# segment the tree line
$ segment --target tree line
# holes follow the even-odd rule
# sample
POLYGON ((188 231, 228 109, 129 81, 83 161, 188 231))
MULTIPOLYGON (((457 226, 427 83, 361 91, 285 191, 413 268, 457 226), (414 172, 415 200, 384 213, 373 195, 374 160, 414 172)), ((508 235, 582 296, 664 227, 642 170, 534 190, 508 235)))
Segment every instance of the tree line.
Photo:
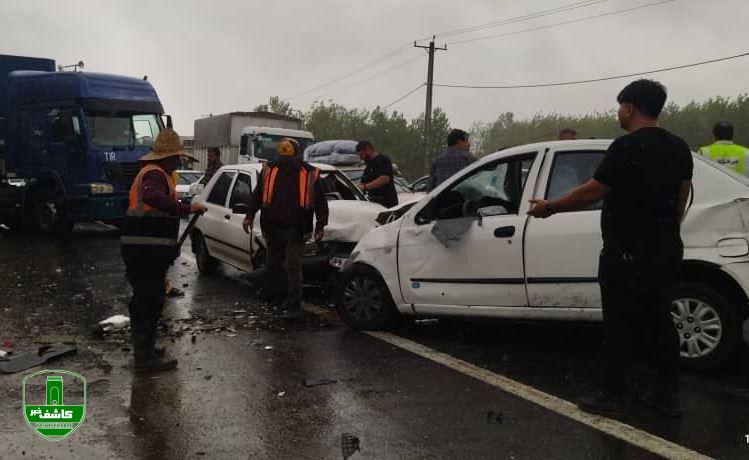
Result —
MULTIPOLYGON (((304 128, 312 132, 317 140, 344 139, 367 139, 373 142, 380 151, 389 155, 406 177, 413 179, 424 174, 423 139, 424 115, 408 120, 402 112, 388 111, 378 107, 372 110, 349 108, 331 101, 314 103, 306 113, 295 110, 286 102, 272 96, 267 104, 256 107, 255 109, 296 116, 302 119, 304 128)), ((615 110, 584 115, 538 114, 526 119, 517 119, 512 112, 500 113, 494 121, 474 124, 470 129, 473 153, 479 156, 517 145, 556 139, 559 131, 564 128, 572 128, 578 132, 580 138, 615 138, 623 133, 618 124, 615 110)), ((682 106, 672 103, 665 107, 660 120, 661 126, 684 138, 693 150, 712 142, 711 135, 712 126, 718 121, 730 121, 735 127, 735 143, 749 146, 749 95, 743 94, 733 98, 717 97, 701 102, 694 101, 682 106)), ((445 141, 451 126, 448 115, 438 107, 433 113, 429 156, 433 158, 445 149, 445 141)))

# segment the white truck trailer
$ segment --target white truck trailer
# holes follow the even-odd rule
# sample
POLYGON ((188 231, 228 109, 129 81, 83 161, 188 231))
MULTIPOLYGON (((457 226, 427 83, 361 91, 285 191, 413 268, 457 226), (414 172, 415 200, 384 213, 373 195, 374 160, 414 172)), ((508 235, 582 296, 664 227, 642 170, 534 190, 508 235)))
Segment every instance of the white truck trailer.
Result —
POLYGON ((201 169, 205 169, 207 162, 207 148, 212 147, 218 147, 221 152, 221 159, 224 164, 233 164, 242 163, 259 159, 270 159, 275 151, 275 145, 282 137, 291 137, 298 140, 302 149, 314 142, 312 133, 300 130, 301 126, 301 119, 269 112, 231 112, 223 114, 210 116, 195 120, 194 129, 195 157, 199 160, 201 169))

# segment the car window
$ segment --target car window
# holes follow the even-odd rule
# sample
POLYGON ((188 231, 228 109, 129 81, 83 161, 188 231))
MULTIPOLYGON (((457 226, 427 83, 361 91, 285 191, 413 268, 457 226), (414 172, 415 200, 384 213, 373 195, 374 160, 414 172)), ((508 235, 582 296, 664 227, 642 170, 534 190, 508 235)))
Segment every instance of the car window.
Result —
MULTIPOLYGON (((530 170, 535 158, 535 154, 529 154, 500 160, 490 163, 473 171, 439 195, 434 202, 431 213, 432 218, 441 219, 447 219, 476 216, 479 209, 497 206, 501 206, 509 214, 516 214, 519 209, 523 190, 530 170)), ((423 215, 422 220, 431 220, 428 215, 423 215)))
MULTIPOLYGON (((579 151, 577 152, 558 152, 555 156, 552 166, 546 196, 546 200, 554 200, 560 198, 575 188, 591 179, 604 157, 605 152, 601 151, 579 151)), ((600 209, 602 203, 598 202, 587 209, 600 209)))
POLYGON ((320 177, 320 184, 324 192, 328 199, 357 200, 365 201, 365 197, 358 190, 355 185, 348 180, 345 175, 339 173, 322 171, 320 177))
POLYGON ((249 175, 240 173, 235 182, 231 195, 229 206, 231 209, 237 204, 249 204, 252 191, 252 183, 249 175))
POLYGON ((207 200, 210 203, 225 207, 226 199, 231 183, 236 173, 229 171, 227 172, 223 172, 214 184, 213 188, 211 190, 207 200))
POLYGON ((190 173, 192 172, 179 172, 178 175, 178 185, 189 185, 197 181, 202 177, 202 173, 198 172, 190 173))

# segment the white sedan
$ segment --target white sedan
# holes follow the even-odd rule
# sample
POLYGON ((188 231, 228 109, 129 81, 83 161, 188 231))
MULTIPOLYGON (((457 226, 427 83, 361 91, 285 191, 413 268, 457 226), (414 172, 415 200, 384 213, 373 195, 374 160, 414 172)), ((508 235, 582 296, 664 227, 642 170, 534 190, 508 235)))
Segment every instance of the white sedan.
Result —
MULTIPOLYGON (((251 272, 263 267, 265 256, 265 243, 259 226, 259 212, 256 216, 251 238, 241 227, 252 192, 258 183, 263 162, 224 166, 218 170, 204 189, 192 201, 203 203, 208 211, 198 220, 191 234, 192 249, 196 256, 199 271, 203 274, 213 272, 219 261, 244 271, 251 272)), ((313 264, 328 267, 337 260, 347 257, 357 241, 376 225, 375 219, 385 208, 378 204, 369 202, 357 187, 342 173, 332 166, 321 164, 312 164, 321 170, 320 180, 328 200, 329 210, 329 222, 325 229, 324 237, 320 243, 309 242, 305 255, 305 265, 313 264)), ((315 274, 322 275, 323 270, 315 274)))
MULTIPOLYGON (((398 314, 416 316, 444 315, 493 318, 600 321, 601 317, 600 291, 597 282, 598 257, 601 249, 600 206, 584 211, 559 214, 547 220, 528 218, 530 198, 555 199, 591 178, 611 141, 603 140, 576 140, 519 146, 483 157, 447 180, 418 203, 383 212, 378 221, 388 223, 363 236, 344 266, 337 305, 338 313, 349 326, 359 329, 385 328, 398 314)), ((682 277, 671 293, 674 319, 680 337, 682 359, 693 367, 714 367, 726 359, 741 344, 742 324, 749 314, 749 184, 746 179, 694 155, 694 197, 681 230, 685 247, 682 277)))

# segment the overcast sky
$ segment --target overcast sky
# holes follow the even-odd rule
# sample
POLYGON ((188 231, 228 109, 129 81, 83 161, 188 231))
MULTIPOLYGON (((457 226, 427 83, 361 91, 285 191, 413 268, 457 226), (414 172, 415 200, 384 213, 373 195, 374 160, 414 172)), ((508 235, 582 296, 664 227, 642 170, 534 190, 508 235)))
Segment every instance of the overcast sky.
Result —
MULTIPOLYGON (((148 77, 156 88, 168 113, 173 114, 179 134, 192 135, 193 121, 204 114, 251 109, 274 95, 288 98, 351 72, 398 48, 403 49, 377 65, 290 102, 296 108, 306 109, 316 96, 352 107, 371 108, 393 101, 426 80, 426 52, 407 46, 417 38, 577 3, 573 0, 316 0, 312 1, 192 0, 168 1, 122 0, 0 0, 0 53, 54 58, 63 65, 84 60, 86 70, 148 77), (409 61, 413 61, 360 85, 350 86, 409 61)), ((438 46, 448 42, 448 51, 436 54, 435 83, 530 84, 593 78, 690 63, 740 53, 749 49, 749 0, 678 0, 653 7, 545 29, 511 35, 505 34, 653 3, 658 0, 609 0, 584 8, 476 32, 436 39, 438 46), (507 36, 461 44, 449 43, 499 33, 507 36)), ((540 112, 581 113, 613 108, 615 95, 627 79, 585 85, 542 89, 482 90, 435 88, 434 104, 445 109, 454 127, 468 127, 476 121, 490 121, 508 110, 523 118, 540 112)), ((655 76, 669 87, 669 99, 681 104, 718 95, 733 97, 748 90, 749 57, 655 76)), ((414 118, 424 110, 424 88, 390 108, 414 118)))

